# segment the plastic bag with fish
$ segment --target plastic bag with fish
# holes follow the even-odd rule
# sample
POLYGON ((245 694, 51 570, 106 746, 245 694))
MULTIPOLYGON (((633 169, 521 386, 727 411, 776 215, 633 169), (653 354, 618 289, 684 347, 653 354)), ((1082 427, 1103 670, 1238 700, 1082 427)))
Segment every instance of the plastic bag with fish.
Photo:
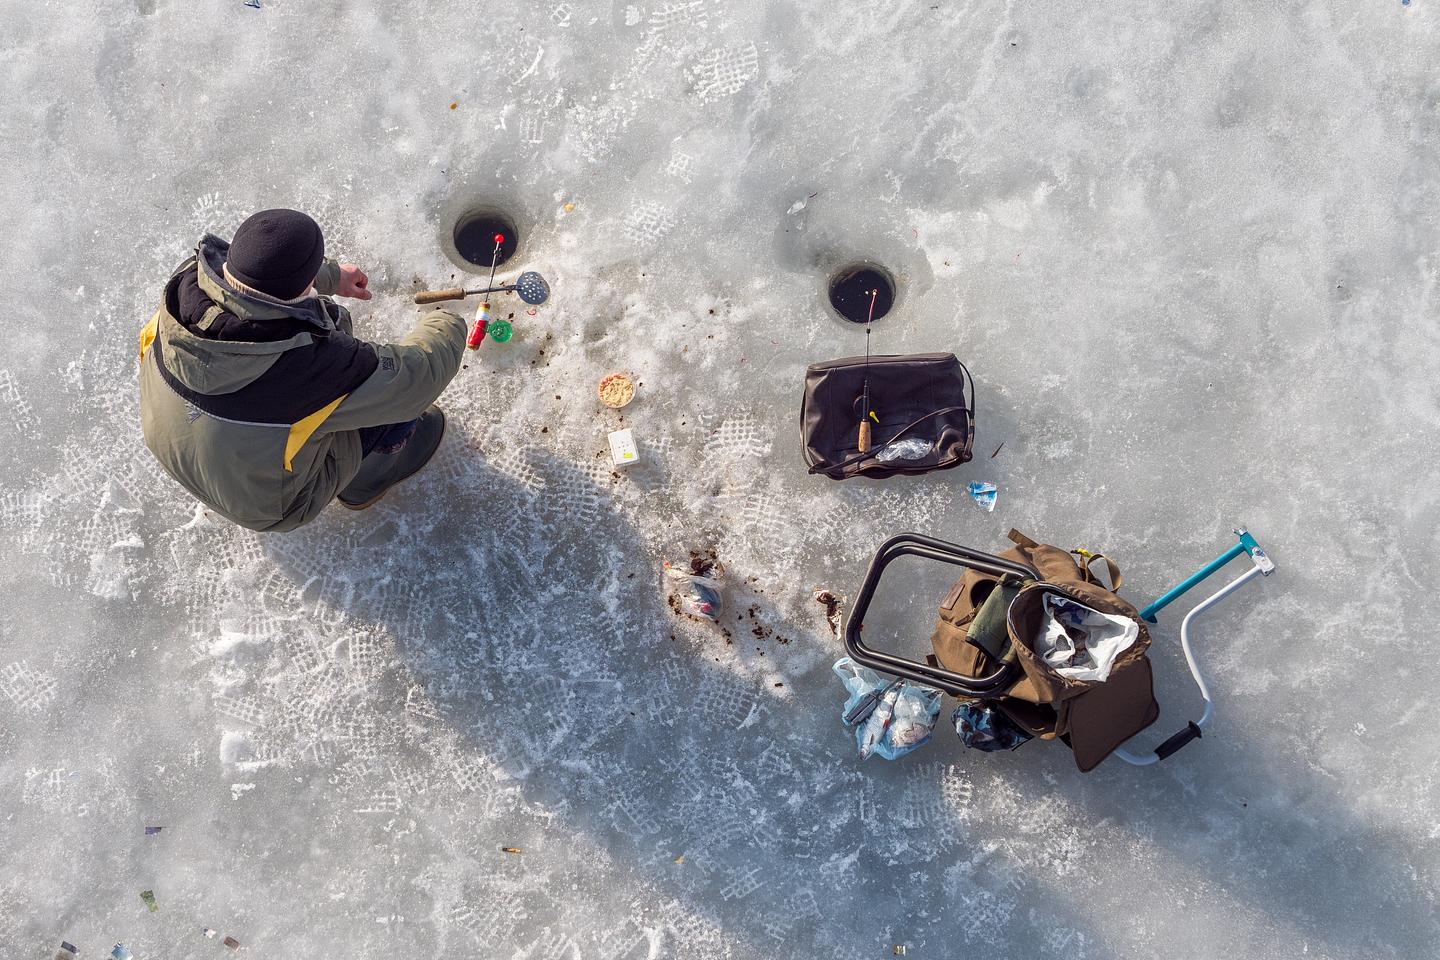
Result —
POLYGON ((928 740, 939 715, 941 691, 907 681, 897 680, 886 684, 872 671, 846 657, 836 662, 833 668, 850 693, 842 712, 842 719, 847 725, 856 724, 857 744, 862 760, 874 754, 888 760, 894 760, 916 749, 928 740))
POLYGON ((720 576, 723 570, 718 563, 710 564, 701 573, 694 559, 684 567, 690 567, 689 571, 680 566, 665 562, 664 567, 665 576, 675 584, 679 600, 679 611, 687 615, 718 622, 722 609, 721 584, 720 576))

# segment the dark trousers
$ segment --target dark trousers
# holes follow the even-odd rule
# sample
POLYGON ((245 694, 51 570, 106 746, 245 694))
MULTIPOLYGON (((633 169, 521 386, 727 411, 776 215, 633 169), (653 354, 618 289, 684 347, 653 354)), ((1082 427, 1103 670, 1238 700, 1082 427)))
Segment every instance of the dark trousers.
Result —
POLYGON ((362 448, 362 456, 368 456, 372 453, 389 454, 398 453, 412 437, 418 424, 418 418, 407 422, 362 428, 359 431, 362 448))

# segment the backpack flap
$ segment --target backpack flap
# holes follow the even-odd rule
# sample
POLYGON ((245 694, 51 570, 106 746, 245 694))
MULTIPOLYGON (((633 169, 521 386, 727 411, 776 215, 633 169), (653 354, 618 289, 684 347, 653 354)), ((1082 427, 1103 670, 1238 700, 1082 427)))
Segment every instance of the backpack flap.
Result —
POLYGON ((1150 660, 1143 656, 1116 667, 1105 682, 1093 684, 1084 693, 1069 700, 1068 737, 1077 766, 1083 773, 1091 770, 1128 739, 1158 719, 1159 708, 1153 694, 1153 680, 1150 660))

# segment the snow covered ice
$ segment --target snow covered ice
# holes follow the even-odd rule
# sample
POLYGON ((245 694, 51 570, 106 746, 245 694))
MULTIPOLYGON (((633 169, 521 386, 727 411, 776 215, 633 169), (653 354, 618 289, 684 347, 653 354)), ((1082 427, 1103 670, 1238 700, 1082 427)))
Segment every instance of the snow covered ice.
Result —
MULTIPOLYGON (((1434 3, 1139 4, 981 0, 434 3, 126 0, 89 4, 0 0, 0 326, 0 583, 0 958, 50 958, 63 939, 96 958, 121 941, 140 959, 222 955, 226 935, 253 956, 636 958, 914 958, 1418 958, 1440 941, 1440 752, 1434 733, 1440 374, 1436 281, 1440 273, 1440 28, 1434 3), (457 217, 479 202, 513 215, 523 239, 508 273, 536 268, 554 289, 534 315, 516 307, 512 342, 486 345, 441 398, 452 425, 436 464, 366 514, 333 509, 299 533, 263 537, 205 516, 156 466, 140 441, 135 342, 168 274, 207 229, 225 237, 254 209, 294 205, 319 219, 333 253, 368 270, 375 300, 349 303, 363 336, 398 338, 416 319, 411 292, 453 282, 442 241, 457 217), (852 594, 876 545, 906 529, 998 551, 1008 528, 1117 557, 1130 599, 1144 603, 1224 549, 1243 522, 1280 568, 1222 605, 1196 632, 1218 704, 1207 736, 1159 766, 1078 773, 1064 748, 1034 742, 1009 755, 968 752, 948 729, 901 762, 858 761, 830 664, 842 653, 813 591, 852 594), (827 315, 824 278, 854 257, 872 257, 900 280, 895 310, 873 330, 877 352, 956 351, 978 380, 977 459, 948 474, 840 484, 804 474, 796 426, 804 366, 865 349, 859 330, 827 315), (666 606, 660 563, 711 547, 726 564, 726 627, 678 621, 666 606), (602 409, 594 385, 621 370, 640 385, 629 408, 602 409), (629 427, 641 461, 612 469, 606 435, 629 427), (994 514, 967 496, 970 480, 999 485, 994 514)), ((948 574, 917 564, 878 600, 867 634, 921 652, 948 574)), ((1186 600, 1162 615, 1153 650, 1162 718, 1139 743, 1150 748, 1199 710, 1176 636, 1186 600)))

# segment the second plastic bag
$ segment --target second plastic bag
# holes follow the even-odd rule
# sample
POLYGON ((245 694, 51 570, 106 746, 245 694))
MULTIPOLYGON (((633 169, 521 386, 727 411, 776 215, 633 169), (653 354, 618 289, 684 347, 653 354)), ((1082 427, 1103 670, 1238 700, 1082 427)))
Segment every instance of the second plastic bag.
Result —
POLYGON ((906 681, 897 681, 886 684, 872 671, 855 663, 849 656, 835 662, 833 669, 850 694, 842 711, 842 721, 855 724, 857 745, 862 760, 873 754, 893 761, 928 742, 939 715, 942 695, 939 690, 906 681))
POLYGON ((1021 728, 992 705, 980 703, 964 703, 953 712, 952 721, 958 734, 966 746, 986 752, 994 752, 1015 749, 1032 738, 1031 734, 1021 728))
POLYGON ((1072 679, 1093 682, 1107 681, 1116 658, 1135 642, 1139 633, 1138 623, 1129 618, 1100 612, 1059 594, 1046 594, 1043 601, 1045 615, 1035 642, 1035 651, 1056 673, 1072 679))
POLYGON ((718 622, 722 611, 723 603, 721 594, 723 569, 718 563, 707 561, 692 554, 688 572, 681 566, 673 565, 668 561, 663 564, 664 575, 674 585, 677 592, 678 612, 692 617, 718 622))

